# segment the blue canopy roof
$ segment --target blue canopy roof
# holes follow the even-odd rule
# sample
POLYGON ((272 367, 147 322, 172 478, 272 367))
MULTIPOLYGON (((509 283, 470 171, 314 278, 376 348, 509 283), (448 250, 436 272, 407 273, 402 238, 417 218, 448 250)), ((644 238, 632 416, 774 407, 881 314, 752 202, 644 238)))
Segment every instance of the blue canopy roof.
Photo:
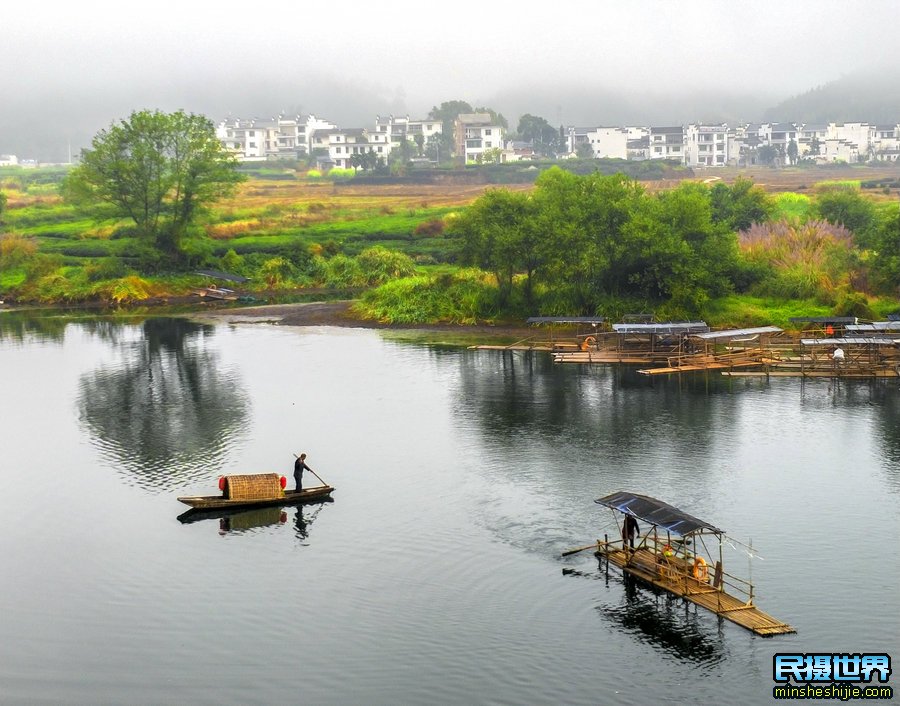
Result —
POLYGON ((681 536, 704 530, 718 534, 724 534, 724 531, 704 521, 690 515, 666 503, 648 496, 621 491, 596 500, 595 502, 681 536))

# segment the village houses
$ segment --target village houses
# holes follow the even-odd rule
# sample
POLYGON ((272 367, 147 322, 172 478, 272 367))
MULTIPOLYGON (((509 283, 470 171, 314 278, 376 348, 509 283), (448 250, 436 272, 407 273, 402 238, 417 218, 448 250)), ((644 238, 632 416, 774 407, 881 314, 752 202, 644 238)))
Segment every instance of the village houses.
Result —
MULTIPOLYGON (((810 124, 778 122, 730 125, 694 123, 684 126, 616 126, 570 127, 565 130, 565 156, 583 155, 586 144, 594 157, 630 160, 671 160, 690 167, 745 166, 766 162, 764 148, 774 148, 775 164, 789 164, 794 157, 824 163, 878 160, 893 161, 900 159, 900 125, 858 122, 810 124)), ((362 163, 353 156, 373 154, 379 163, 386 164, 395 150, 402 149, 406 160, 437 163, 453 156, 468 165, 486 160, 507 162, 538 159, 533 144, 516 140, 506 142, 504 128, 488 112, 460 114, 453 123, 453 154, 441 155, 443 122, 432 119, 412 119, 408 116, 376 116, 372 127, 344 128, 311 114, 307 116, 280 116, 268 119, 227 119, 217 125, 217 135, 224 146, 242 161, 315 157, 319 168, 359 168, 362 163), (431 160, 423 157, 430 150, 431 160)), ((6 156, 5 162, 16 159, 6 156)))

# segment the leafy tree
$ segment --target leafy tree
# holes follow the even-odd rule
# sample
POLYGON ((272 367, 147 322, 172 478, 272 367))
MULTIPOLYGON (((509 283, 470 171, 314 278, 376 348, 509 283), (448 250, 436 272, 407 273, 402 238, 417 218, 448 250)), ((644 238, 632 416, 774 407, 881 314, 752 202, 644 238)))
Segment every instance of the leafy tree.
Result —
POLYGON ((500 163, 503 149, 499 147, 491 148, 485 150, 477 156, 477 162, 481 164, 500 163))
POLYGON ((462 215, 452 223, 449 235, 462 238, 464 260, 494 274, 498 282, 501 306, 508 302, 513 286, 514 276, 521 271, 526 273, 526 295, 530 300, 532 288, 532 279, 542 260, 538 245, 538 232, 535 221, 535 204, 530 195, 501 189, 493 189, 486 192, 462 215))
POLYGON ((761 164, 766 165, 774 165, 779 157, 779 152, 777 148, 771 145, 761 145, 757 151, 757 156, 761 164))
POLYGON ((487 113, 491 115, 493 123, 501 126, 504 130, 508 130, 508 121, 502 114, 489 107, 476 107, 474 110, 475 113, 487 113))
POLYGON ((875 217, 876 213, 874 205, 860 193, 858 188, 839 185, 822 188, 817 193, 814 209, 817 215, 830 223, 843 225, 855 234, 861 245, 866 246, 866 241, 869 230, 875 225, 875 217))
POLYGON ((799 152, 797 142, 792 138, 789 142, 787 146, 787 157, 791 165, 796 164, 798 160, 798 154, 799 152))
POLYGON ((753 223, 760 223, 768 220, 774 209, 774 204, 762 188, 755 186, 751 180, 743 177, 738 177, 732 186, 720 182, 714 185, 710 191, 710 202, 712 210, 712 221, 716 224, 726 224, 731 231, 739 231, 746 230, 753 223))
POLYGON ((871 261, 871 265, 874 283, 880 290, 891 294, 895 296, 900 294, 900 209, 894 207, 881 221, 873 231, 869 243, 874 252, 871 261))
POLYGON ((815 156, 820 155, 821 149, 821 143, 819 139, 815 135, 810 139, 809 150, 809 154, 815 156))
POLYGON ((425 148, 425 155, 439 164, 442 157, 448 159, 451 155, 455 146, 452 133, 435 133, 429 136, 425 148))
POLYGON ((76 202, 99 202, 108 206, 112 217, 132 219, 140 236, 153 242, 157 248, 170 256, 179 256, 183 239, 212 202, 232 193, 243 177, 235 171, 236 161, 224 149, 216 137, 212 122, 202 116, 177 112, 168 114, 157 111, 132 112, 129 118, 100 131, 93 139, 91 149, 82 150, 81 163, 68 176, 64 185, 65 193, 76 202))
POLYGON ((546 119, 526 113, 520 118, 517 129, 518 134, 523 140, 532 142, 536 151, 541 154, 546 155, 555 152, 555 147, 557 140, 557 130, 551 126, 546 119))
POLYGON ((579 159, 593 159, 595 155, 592 147, 588 142, 583 142, 578 144, 575 151, 576 155, 579 159))
POLYGON ((460 100, 444 101, 438 106, 433 107, 428 115, 429 119, 442 121, 444 135, 452 135, 453 131, 453 124, 457 117, 462 113, 470 113, 474 112, 472 107, 469 103, 460 100))

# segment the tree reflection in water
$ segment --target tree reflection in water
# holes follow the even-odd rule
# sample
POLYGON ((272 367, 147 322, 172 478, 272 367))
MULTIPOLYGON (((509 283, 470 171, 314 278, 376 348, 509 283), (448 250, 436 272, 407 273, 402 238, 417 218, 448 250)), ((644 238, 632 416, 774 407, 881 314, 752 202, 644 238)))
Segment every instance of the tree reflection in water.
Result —
POLYGON ((183 484, 184 480, 208 479, 214 475, 228 449, 242 430, 249 408, 249 402, 243 392, 237 375, 221 368, 218 354, 205 344, 204 339, 213 335, 215 328, 180 319, 148 319, 140 329, 142 336, 136 341, 122 334, 125 327, 105 326, 95 332, 120 352, 120 360, 81 377, 78 404, 80 416, 105 456, 126 472, 131 480, 148 489, 165 490, 183 484))

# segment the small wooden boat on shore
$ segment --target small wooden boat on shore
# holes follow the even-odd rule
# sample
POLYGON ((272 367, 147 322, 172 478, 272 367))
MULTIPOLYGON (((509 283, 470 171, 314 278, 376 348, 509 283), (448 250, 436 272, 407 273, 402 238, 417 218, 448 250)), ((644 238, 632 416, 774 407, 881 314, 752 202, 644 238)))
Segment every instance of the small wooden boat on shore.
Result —
POLYGON ((330 496, 334 488, 326 484, 303 489, 299 491, 283 489, 283 477, 275 473, 264 474, 223 476, 220 480, 221 495, 205 496, 180 496, 177 500, 197 510, 220 510, 236 508, 295 505, 307 502, 319 502, 330 496))

